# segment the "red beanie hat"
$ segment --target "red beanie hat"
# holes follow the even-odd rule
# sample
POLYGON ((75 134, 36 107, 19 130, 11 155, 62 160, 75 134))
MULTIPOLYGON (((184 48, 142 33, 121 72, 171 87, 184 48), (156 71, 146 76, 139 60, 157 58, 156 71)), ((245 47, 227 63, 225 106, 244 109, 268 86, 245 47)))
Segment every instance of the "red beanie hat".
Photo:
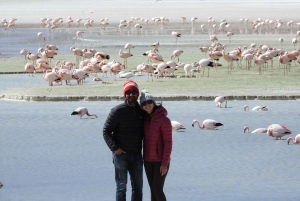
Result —
POLYGON ((132 80, 127 80, 129 81, 125 82, 123 86, 124 86, 123 94, 125 98, 125 95, 126 91, 130 90, 134 90, 137 91, 137 92, 139 96, 139 89, 137 83, 132 80))

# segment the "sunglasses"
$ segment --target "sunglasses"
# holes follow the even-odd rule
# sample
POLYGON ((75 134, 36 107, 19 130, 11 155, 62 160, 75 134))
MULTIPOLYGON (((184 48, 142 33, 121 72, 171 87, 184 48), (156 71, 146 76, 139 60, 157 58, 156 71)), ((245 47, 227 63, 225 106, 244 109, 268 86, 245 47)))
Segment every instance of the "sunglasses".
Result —
POLYGON ((131 91, 126 91, 125 94, 128 95, 132 94, 133 95, 137 95, 137 91, 133 90, 129 90, 131 91))
POLYGON ((142 107, 147 105, 148 104, 152 104, 154 102, 152 100, 148 100, 141 103, 141 105, 142 107))

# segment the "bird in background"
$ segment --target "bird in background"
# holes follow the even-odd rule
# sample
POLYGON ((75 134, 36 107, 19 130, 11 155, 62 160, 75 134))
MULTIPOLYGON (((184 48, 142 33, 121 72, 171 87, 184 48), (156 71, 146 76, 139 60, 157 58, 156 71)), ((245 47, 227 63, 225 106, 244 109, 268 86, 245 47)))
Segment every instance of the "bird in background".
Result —
POLYGON ((225 108, 227 108, 227 102, 226 97, 222 96, 217 96, 219 97, 216 97, 214 101, 217 107, 221 108, 222 103, 225 102, 225 108))
POLYGON ((177 121, 171 121, 172 129, 174 130, 184 132, 181 130, 186 129, 184 126, 184 125, 177 121))
POLYGON ((203 129, 207 129, 212 130, 219 127, 219 126, 223 126, 223 124, 215 120, 211 119, 207 119, 202 122, 202 125, 200 125, 199 121, 195 119, 196 120, 193 120, 192 124, 193 128, 195 123, 196 124, 197 123, 199 127, 199 128, 203 129))
MULTIPOLYGON (((268 111, 268 107, 266 106, 256 106, 252 108, 251 111, 268 111)), ((247 110, 249 111, 249 106, 247 105, 244 106, 244 111, 248 111, 247 110)))
POLYGON ((72 115, 76 115, 80 116, 80 120, 81 119, 83 115, 92 116, 97 117, 95 118, 99 118, 96 116, 98 115, 92 114, 89 113, 87 108, 83 107, 79 107, 71 113, 71 117, 72 115))
MULTIPOLYGON (((267 128, 258 128, 254 130, 250 133, 266 133, 267 132, 267 128)), ((249 127, 247 126, 245 126, 243 131, 245 132, 243 133, 249 133, 249 127)))
POLYGON ((177 45, 177 41, 180 36, 181 38, 181 34, 178 32, 174 31, 173 30, 171 34, 175 37, 175 42, 177 45))
POLYGON ((267 129, 267 135, 273 137, 275 137, 276 141, 277 139, 281 139, 281 137, 286 136, 284 135, 292 134, 292 131, 291 131, 286 127, 282 125, 278 124, 274 124, 270 125, 267 129))
POLYGON ((129 54, 130 53, 130 49, 134 48, 134 46, 132 44, 128 43, 126 45, 125 43, 124 49, 128 50, 129 54))
POLYGON ((286 140, 288 145, 290 144, 290 140, 291 141, 295 144, 296 144, 300 143, 300 134, 297 134, 294 139, 291 137, 290 137, 286 140))

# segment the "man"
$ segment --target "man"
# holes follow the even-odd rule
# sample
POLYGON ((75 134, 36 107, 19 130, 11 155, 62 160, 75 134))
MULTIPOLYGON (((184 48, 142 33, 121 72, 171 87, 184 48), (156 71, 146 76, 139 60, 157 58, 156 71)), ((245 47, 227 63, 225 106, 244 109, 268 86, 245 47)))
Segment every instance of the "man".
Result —
POLYGON ((123 92, 125 98, 124 102, 111 109, 103 128, 103 135, 106 142, 112 153, 115 170, 116 192, 116 201, 126 201, 126 193, 127 175, 129 171, 131 181, 132 191, 131 201, 142 201, 143 175, 143 163, 141 151, 142 150, 143 128, 143 119, 144 113, 137 101, 139 94, 138 86, 134 81, 130 80, 125 83, 123 92))

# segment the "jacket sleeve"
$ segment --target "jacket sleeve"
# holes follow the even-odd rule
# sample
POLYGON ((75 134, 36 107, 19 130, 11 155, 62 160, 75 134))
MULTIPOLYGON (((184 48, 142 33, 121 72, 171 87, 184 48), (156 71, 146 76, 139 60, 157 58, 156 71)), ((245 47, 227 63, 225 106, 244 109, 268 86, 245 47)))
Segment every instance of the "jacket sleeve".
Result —
POLYGON ((163 141, 164 146, 163 147, 163 152, 162 165, 167 166, 169 163, 171 159, 170 156, 171 156, 172 146, 172 127, 170 119, 166 117, 163 122, 161 126, 161 129, 163 141))
POLYGON ((117 111, 113 109, 112 109, 109 114, 103 127, 103 136, 106 143, 111 151, 114 151, 118 149, 119 147, 113 137, 113 132, 117 126, 119 121, 118 118, 117 111))

